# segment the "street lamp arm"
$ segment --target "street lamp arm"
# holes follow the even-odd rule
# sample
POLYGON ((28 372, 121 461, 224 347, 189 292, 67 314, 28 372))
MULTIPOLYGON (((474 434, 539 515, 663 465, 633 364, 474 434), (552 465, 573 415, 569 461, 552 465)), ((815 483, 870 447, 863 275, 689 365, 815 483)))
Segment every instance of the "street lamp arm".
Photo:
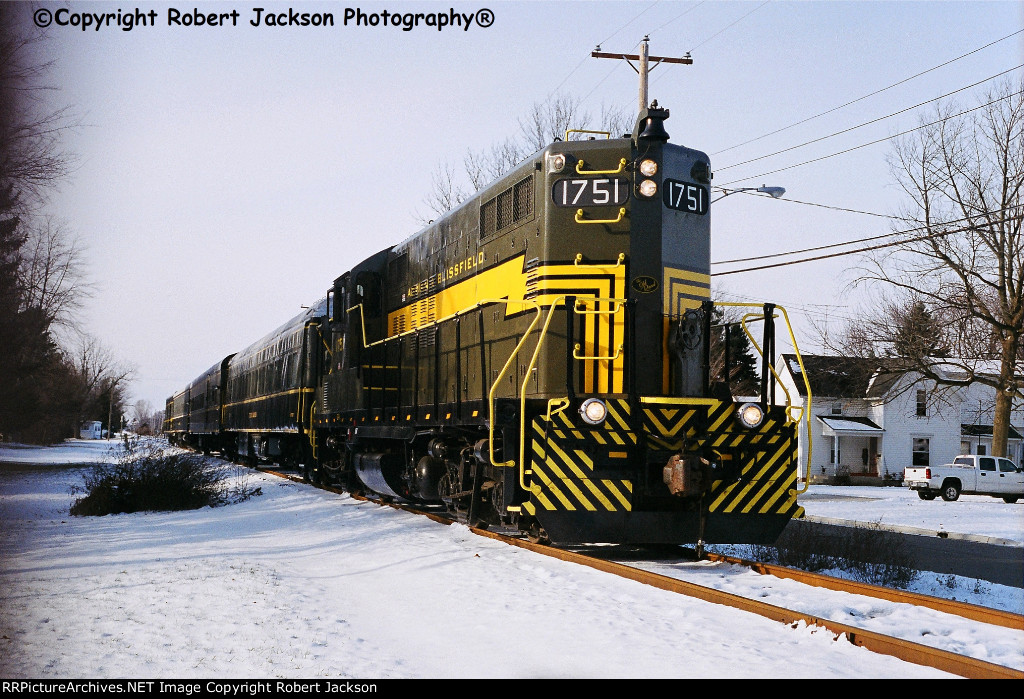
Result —
POLYGON ((776 199, 780 198, 786 191, 784 187, 767 186, 763 185, 760 187, 751 187, 728 190, 723 194, 709 202, 713 203, 733 194, 740 192, 755 192, 767 194, 776 199))

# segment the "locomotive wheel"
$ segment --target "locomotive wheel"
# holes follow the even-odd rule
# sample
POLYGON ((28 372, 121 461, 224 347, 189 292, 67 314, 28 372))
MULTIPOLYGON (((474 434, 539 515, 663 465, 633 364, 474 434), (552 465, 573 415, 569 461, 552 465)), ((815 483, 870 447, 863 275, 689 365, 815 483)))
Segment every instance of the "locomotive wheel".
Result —
POLYGON ((451 471, 447 471, 440 479, 437 486, 438 494, 439 499, 443 502, 449 512, 457 514, 459 507, 458 499, 453 495, 459 491, 451 471))

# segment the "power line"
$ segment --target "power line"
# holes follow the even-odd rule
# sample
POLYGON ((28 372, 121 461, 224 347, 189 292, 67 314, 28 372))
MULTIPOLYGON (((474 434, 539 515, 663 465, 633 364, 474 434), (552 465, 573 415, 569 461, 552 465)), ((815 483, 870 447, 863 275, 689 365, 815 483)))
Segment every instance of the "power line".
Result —
POLYGON ((713 153, 711 155, 717 155, 776 134, 841 109, 910 81, 933 71, 951 64, 1024 32, 1022 29, 987 44, 974 50, 892 84, 828 110, 776 130, 713 153))
POLYGON ((759 179, 765 176, 807 165, 854 151, 866 147, 887 141, 942 122, 951 119, 956 118, 991 105, 997 102, 1024 94, 1024 90, 1005 95, 980 105, 943 118, 927 124, 923 124, 888 137, 872 141, 834 153, 755 175, 741 178, 727 182, 722 186, 753 179, 759 179))
MULTIPOLYGON (((966 226, 960 228, 928 234, 914 238, 910 238, 852 250, 816 256, 790 261, 715 273, 716 276, 722 276, 774 268, 856 254, 905 244, 972 230, 973 226, 966 226)), ((1003 220, 995 223, 1007 222, 1003 220)))
MULTIPOLYGON (((910 220, 904 217, 890 215, 823 204, 798 200, 787 197, 776 201, 781 201, 837 211, 866 215, 870 216, 903 221, 910 220)), ((762 198, 770 198, 774 200, 770 195, 744 191, 741 189, 732 189, 722 186, 715 185, 711 188, 720 190, 724 192, 732 192, 741 193, 762 198)))
POLYGON ((772 0, 765 0, 765 1, 716 33, 690 49, 690 53, 691 53, 698 48, 709 42, 761 8, 772 0))
POLYGON ((771 157, 837 136, 878 122, 937 101, 941 100, 999 77, 1015 70, 1022 68, 1024 64, 1020 64, 974 83, 934 98, 903 109, 821 137, 771 153, 715 169, 721 171, 771 157))
MULTIPOLYGON (((710 264, 725 264, 741 262, 745 262, 798 254, 851 245, 905 234, 927 229, 929 224, 924 224, 912 228, 873 236, 797 250, 729 260, 715 261, 710 264)), ((943 222, 943 225, 958 224, 979 217, 994 214, 1004 214, 1006 210, 1000 209, 982 212, 970 216, 943 222)), ((930 234, 922 239, 939 234, 930 234)), ((912 242, 911 239, 899 242, 912 242)), ((940 234, 945 236, 947 233, 940 234)))
MULTIPOLYGON (((647 12, 660 2, 660 0, 655 0, 646 8, 640 12, 601 42, 598 45, 605 43, 617 35, 641 16, 647 12)), ((545 101, 549 100, 590 57, 588 52, 583 58, 570 72, 546 97, 545 101)), ((596 86, 588 95, 598 88, 596 86)), ((597 85, 599 86, 604 79, 597 85)))
POLYGON ((651 35, 655 33, 684 16, 695 10, 704 4, 705 4, 706 0, 702 0, 692 7, 681 13, 672 19, 653 30, 647 33, 651 35))
MULTIPOLYGON (((759 5, 706 39, 695 46, 687 52, 687 56, 700 47, 708 43, 758 10, 772 0, 766 0, 759 5)), ((683 13, 661 27, 659 29, 700 6, 698 5, 683 13)), ((652 84, 668 73, 662 73, 659 77, 651 81, 652 84)))

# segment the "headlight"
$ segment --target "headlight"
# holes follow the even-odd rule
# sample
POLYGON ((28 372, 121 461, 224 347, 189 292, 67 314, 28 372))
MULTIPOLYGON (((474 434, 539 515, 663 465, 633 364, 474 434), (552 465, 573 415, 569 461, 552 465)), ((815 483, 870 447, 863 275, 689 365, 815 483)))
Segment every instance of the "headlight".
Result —
POLYGON ((740 421, 745 427, 753 429, 757 427, 763 422, 764 416, 764 411, 759 404, 751 403, 746 403, 740 407, 737 414, 740 421))
POLYGON ((657 191, 657 184, 652 180, 648 179, 641 182, 638 188, 639 193, 643 196, 649 198, 654 196, 657 191))
POLYGON ((589 424, 594 425, 601 424, 605 419, 607 415, 607 409, 605 403, 599 399, 595 398, 590 398, 583 402, 580 408, 580 414, 583 420, 589 424))
POLYGON ((639 172, 646 177, 651 177, 656 174, 658 167, 657 163, 650 159, 644 159, 639 166, 639 172))
POLYGON ((548 156, 548 172, 553 173, 559 173, 564 169, 566 161, 564 154, 554 154, 548 156))

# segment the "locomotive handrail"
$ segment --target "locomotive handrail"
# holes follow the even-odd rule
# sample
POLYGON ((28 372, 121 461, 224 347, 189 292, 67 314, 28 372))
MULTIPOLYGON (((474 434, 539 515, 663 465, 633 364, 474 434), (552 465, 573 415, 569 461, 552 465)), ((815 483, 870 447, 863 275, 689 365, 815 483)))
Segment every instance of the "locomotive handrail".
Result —
POLYGON ((620 222, 625 217, 626 211, 626 207, 621 207, 616 218, 614 219, 583 219, 584 211, 582 208, 578 209, 575 215, 575 222, 578 224, 612 224, 620 222))
POLYGON ((607 315, 614 315, 619 313, 628 301, 628 299, 618 298, 586 297, 578 297, 574 307, 574 313, 581 315, 586 315, 591 314, 598 315, 602 314, 607 315), (616 304, 614 308, 604 310, 600 309, 592 310, 580 310, 580 304, 586 305, 586 301, 592 301, 596 303, 604 302, 616 304))
POLYGON ((601 263, 583 263, 583 253, 577 253, 573 261, 574 266, 585 267, 592 267, 606 269, 613 269, 618 267, 623 264, 626 256, 624 252, 620 252, 615 263, 611 266, 601 263))
MULTIPOLYGON (((508 372, 509 368, 529 337, 540 318, 541 306, 532 300, 493 299, 479 302, 486 303, 490 302, 507 304, 516 303, 532 306, 536 313, 532 321, 506 362, 503 368, 493 383, 488 395, 489 405, 489 458, 492 465, 498 467, 507 467, 516 465, 515 459, 499 463, 495 460, 494 451, 494 395, 499 384, 508 372)), ((521 392, 521 406, 520 410, 522 424, 525 425, 525 394, 521 392)), ((521 440, 520 462, 523 463, 522 452, 523 438, 521 429, 521 440)), ((526 371, 528 378, 530 371, 526 371)))
MULTIPOLYGON (((767 366, 775 378, 785 394, 786 398, 786 416, 788 422, 798 422, 802 419, 804 407, 800 406, 798 407, 793 405, 792 397, 789 392, 778 373, 772 365, 767 366), (796 409, 800 410, 800 417, 794 418, 790 411, 796 409)), ((759 354, 763 354, 756 340, 747 328, 747 321, 750 320, 756 321, 765 319, 765 314, 749 313, 743 316, 740 325, 746 335, 759 354)), ((773 318, 778 317, 773 314, 773 318)))
MULTIPOLYGON (((512 362, 521 350, 536 325, 541 313, 541 306, 532 300, 503 298, 505 299, 481 299, 472 306, 440 319, 433 320, 430 324, 435 326, 450 319, 466 314, 481 307, 492 303, 519 304, 532 307, 536 314, 525 332, 492 385, 488 395, 489 407, 489 457, 491 464, 497 467, 515 466, 515 459, 500 463, 495 460, 494 449, 494 395, 498 386, 507 374, 512 362)), ((361 302, 345 311, 350 312, 358 309, 360 313, 362 329, 363 347, 368 348, 405 335, 416 333, 424 326, 388 337, 370 344, 366 343, 365 324, 361 302)), ((525 426, 525 398, 523 398, 521 409, 523 423, 525 426)), ((522 451, 519 458, 522 462, 522 451)), ((521 435, 521 451, 523 445, 521 435)), ((523 482, 523 474, 521 474, 521 482, 523 482)), ((530 373, 528 369, 527 378, 530 373)))
POLYGON ((368 346, 366 338, 365 317, 363 311, 363 304, 360 303, 345 310, 348 313, 358 309, 360 314, 360 322, 362 334, 363 348, 367 348, 368 346))
POLYGON ((595 130, 575 129, 568 129, 565 133, 565 141, 569 141, 569 133, 581 133, 598 134, 602 134, 606 136, 606 138, 610 139, 610 132, 606 131, 595 130))
MULTIPOLYGON (((810 419, 812 396, 810 384, 787 312, 782 306, 777 305, 774 307, 782 313, 799 366, 805 387, 807 397, 805 406, 801 407, 802 413, 801 418, 794 421, 805 420, 807 430, 807 451, 805 481, 802 489, 797 490, 797 494, 807 492, 810 482, 812 443, 813 438, 810 419)), ((741 326, 757 351, 763 356, 761 348, 746 327, 746 321, 748 317, 755 317, 764 318, 763 313, 761 315, 751 314, 744 316, 741 326)), ((737 302, 716 302, 716 305, 738 307, 755 307, 764 308, 760 304, 737 302)), ((791 401, 789 394, 774 368, 769 365, 770 369, 787 395, 787 401, 791 401)), ((791 405, 786 408, 787 418, 793 419, 789 412, 791 405)))
POLYGON ((607 170, 586 170, 582 169, 585 163, 583 159, 581 159, 577 162, 576 171, 579 174, 585 175, 600 174, 619 174, 624 171, 628 160, 624 157, 621 158, 617 169, 607 170))
POLYGON ((623 344, 620 343, 614 355, 606 356, 582 356, 577 353, 581 348, 581 343, 575 343, 573 353, 573 357, 578 360, 609 361, 614 361, 620 356, 623 349, 623 344))
MULTIPOLYGON (((562 295, 554 299, 549 308, 547 316, 538 336, 536 347, 526 370, 520 393, 520 418, 521 422, 520 433, 519 456, 520 460, 519 477, 520 486, 528 492, 532 492, 532 486, 528 485, 525 480, 527 473, 532 474, 532 470, 528 472, 525 463, 526 408, 526 390, 529 379, 540 353, 541 348, 556 308, 564 304, 568 296, 562 295)), ((566 397, 566 402, 562 409, 568 406, 569 401, 566 397)), ((549 399, 548 410, 550 415, 551 403, 549 399)), ((514 461, 509 463, 514 466, 514 461)))

